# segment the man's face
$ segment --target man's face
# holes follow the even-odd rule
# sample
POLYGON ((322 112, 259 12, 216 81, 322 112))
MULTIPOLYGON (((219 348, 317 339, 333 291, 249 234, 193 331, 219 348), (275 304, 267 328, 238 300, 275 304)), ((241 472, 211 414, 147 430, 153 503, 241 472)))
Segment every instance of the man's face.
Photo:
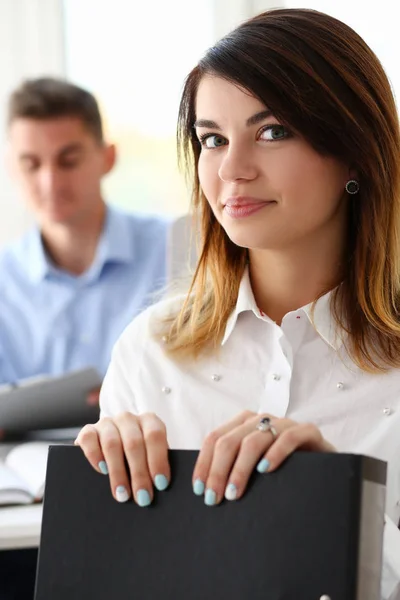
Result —
POLYGON ((110 171, 114 163, 114 148, 103 144, 97 140, 79 117, 65 117, 46 119, 16 118, 9 127, 9 137, 11 169, 14 178, 22 191, 22 195, 42 226, 54 224, 75 225, 90 217, 101 206, 101 177, 110 171))

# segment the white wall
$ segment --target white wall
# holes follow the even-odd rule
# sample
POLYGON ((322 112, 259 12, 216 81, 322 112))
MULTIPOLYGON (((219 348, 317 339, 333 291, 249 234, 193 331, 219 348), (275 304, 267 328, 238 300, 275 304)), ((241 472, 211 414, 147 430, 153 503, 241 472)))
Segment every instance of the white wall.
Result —
POLYGON ((6 143, 6 134, 5 125, 7 100, 10 92, 18 85, 23 78, 45 75, 63 75, 64 69, 62 30, 62 16, 60 0, 0 0, 0 151, 1 155, 0 168, 0 244, 15 237, 23 231, 30 222, 30 217, 17 196, 6 173, 3 156, 6 143))
POLYGON ((281 7, 285 5, 285 0, 215 0, 215 37, 218 39, 227 33, 241 22, 265 10, 281 7))

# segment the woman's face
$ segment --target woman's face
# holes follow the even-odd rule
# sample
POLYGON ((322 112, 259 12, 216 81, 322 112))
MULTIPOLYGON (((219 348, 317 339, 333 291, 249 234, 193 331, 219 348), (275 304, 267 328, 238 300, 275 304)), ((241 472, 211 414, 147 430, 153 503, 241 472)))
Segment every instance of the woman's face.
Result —
POLYGON ((252 249, 281 249, 296 245, 308 238, 325 236, 331 227, 339 230, 342 236, 346 221, 346 205, 348 200, 344 187, 350 176, 348 167, 336 159, 319 155, 306 141, 283 126, 279 122, 258 99, 224 79, 213 76, 205 76, 200 82, 196 102, 196 132, 201 144, 201 151, 198 167, 200 185, 217 219, 235 244, 252 249))

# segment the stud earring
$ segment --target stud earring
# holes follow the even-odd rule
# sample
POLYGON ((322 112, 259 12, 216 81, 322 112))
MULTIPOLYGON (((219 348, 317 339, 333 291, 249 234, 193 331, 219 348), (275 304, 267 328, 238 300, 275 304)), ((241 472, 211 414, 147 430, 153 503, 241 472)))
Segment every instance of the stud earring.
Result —
POLYGON ((345 188, 348 194, 349 194, 353 195, 358 193, 360 188, 359 183, 355 180, 352 179, 347 182, 345 188))

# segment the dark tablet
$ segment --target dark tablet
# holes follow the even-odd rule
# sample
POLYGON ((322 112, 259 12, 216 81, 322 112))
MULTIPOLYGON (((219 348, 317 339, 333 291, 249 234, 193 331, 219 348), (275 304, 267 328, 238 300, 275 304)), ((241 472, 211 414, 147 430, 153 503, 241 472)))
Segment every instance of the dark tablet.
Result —
POLYGON ((89 368, 60 376, 8 386, 2 386, 0 393, 0 430, 4 430, 6 434, 20 433, 33 430, 74 427, 98 420, 99 407, 89 405, 87 399, 89 392, 101 386, 101 379, 96 370, 89 368))

